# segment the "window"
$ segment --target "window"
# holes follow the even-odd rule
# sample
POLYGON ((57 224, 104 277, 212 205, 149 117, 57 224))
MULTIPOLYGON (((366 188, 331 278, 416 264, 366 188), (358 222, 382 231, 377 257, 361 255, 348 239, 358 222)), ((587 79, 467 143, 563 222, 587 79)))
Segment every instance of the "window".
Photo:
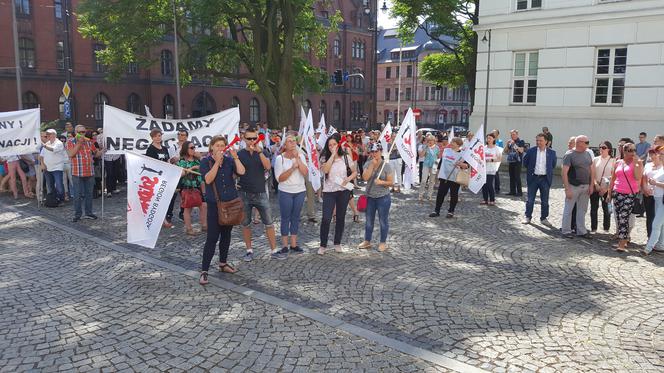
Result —
POLYGON ((22 101, 23 109, 29 109, 38 108, 39 106, 39 102, 38 98, 34 92, 31 91, 25 92, 22 97, 22 101))
POLYGON ((205 116, 210 115, 216 112, 216 103, 211 95, 207 91, 203 91, 198 94, 194 99, 192 105, 192 117, 201 117, 205 116))
POLYGON ((516 9, 518 10, 537 9, 541 8, 542 2, 542 0, 517 0, 516 5, 516 9))
POLYGON ((335 101, 333 108, 333 123, 338 126, 340 122, 341 114, 341 106, 339 101, 335 101))
POLYGON ((412 93, 412 89, 410 88, 406 88, 405 93, 405 100, 411 100, 412 93))
POLYGON ((386 79, 391 79, 391 67, 387 67, 386 69, 385 76, 386 79))
POLYGON ((58 19, 62 19, 62 12, 63 14, 62 7, 62 0, 54 0, 54 6, 55 18, 58 19))
POLYGON ((307 99, 308 100, 305 100, 303 104, 303 109, 304 107, 305 113, 309 114, 308 113, 312 106, 311 103, 311 101, 307 99))
POLYGON ((165 119, 172 119, 174 116, 174 105, 175 105, 173 97, 170 95, 166 95, 163 100, 162 102, 163 110, 163 115, 165 119))
POLYGON ((128 96, 127 103, 127 111, 136 114, 140 114, 141 103, 140 102, 140 98, 137 94, 133 93, 128 96))
POLYGON ((64 42, 62 41, 58 41, 56 44, 56 68, 59 70, 64 70, 65 68, 64 44, 64 42))
POLYGON ((341 43, 339 39, 335 39, 333 43, 333 52, 334 56, 339 57, 341 54, 341 43))
POLYGON ((30 4, 29 0, 14 0, 15 4, 16 14, 18 16, 29 16, 30 14, 30 4))
POLYGON ((413 76, 413 67, 412 65, 408 65, 407 68, 407 73, 406 77, 410 78, 411 77, 413 76))
POLYGON ((386 88, 385 91, 384 100, 386 101, 390 101, 390 95, 391 91, 390 88, 386 88))
POLYGON ((399 88, 395 88, 394 90, 395 94, 394 93, 395 99, 395 100, 399 100, 400 96, 399 95, 399 88))
POLYGON ((327 11, 321 11, 321 17, 325 19, 329 19, 329 12, 327 11))
POLYGON ((623 103, 627 54, 627 47, 619 47, 617 48, 603 48, 597 50, 597 65, 595 77, 595 81, 594 104, 601 105, 622 105, 623 103))
POLYGON ((22 68, 33 69, 35 68, 35 52, 34 43, 32 39, 26 38, 19 38, 19 52, 20 64, 22 68))
POLYGON ((127 65, 127 74, 131 75, 135 75, 138 74, 138 64, 135 62, 129 62, 127 65))
POLYGON ((538 52, 520 52, 515 54, 513 85, 513 93, 512 104, 536 104, 537 81, 538 59, 538 52))
POLYGON ((173 56, 171 51, 169 50, 162 50, 161 53, 161 72, 162 76, 172 76, 173 72, 173 56))
POLYGON ((100 60, 98 56, 97 52, 105 49, 105 46, 102 44, 95 44, 93 47, 93 53, 94 71, 100 73, 105 72, 106 68, 106 67, 100 60))
POLYGON ((427 101, 429 100, 429 87, 425 87, 425 96, 424 100, 427 101))
POLYGON ((240 102, 239 98, 234 96, 232 99, 231 106, 232 107, 238 107, 240 106, 240 102))
POLYGON ((259 102, 256 98, 252 98, 250 102, 249 111, 249 120, 252 122, 256 122, 260 121, 260 106, 259 102))
POLYGON ((364 60, 365 59, 366 45, 364 42, 360 42, 360 47, 359 51, 360 53, 359 58, 364 60))
POLYGON ((352 44, 352 54, 351 52, 352 58, 358 58, 359 54, 359 43, 355 41, 353 41, 352 44))
POLYGON ((323 100, 322 99, 319 105, 319 110, 321 115, 327 115, 327 105, 325 101, 323 100))
POLYGON ((400 66, 397 66, 396 69, 396 77, 399 78, 400 76, 400 66))
POLYGON ((95 120, 99 121, 103 121, 103 117, 104 105, 108 103, 109 102, 108 97, 104 94, 100 92, 95 96, 94 101, 94 116, 95 120))

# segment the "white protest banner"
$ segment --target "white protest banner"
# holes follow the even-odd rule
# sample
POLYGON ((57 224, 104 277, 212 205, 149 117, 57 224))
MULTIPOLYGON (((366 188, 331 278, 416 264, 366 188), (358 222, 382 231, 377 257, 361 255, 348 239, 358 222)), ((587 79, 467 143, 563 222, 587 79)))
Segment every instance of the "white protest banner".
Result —
POLYGON ((484 154, 484 137, 483 128, 481 125, 474 137, 468 142, 467 148, 463 152, 462 157, 470 166, 470 178, 468 188, 470 190, 474 193, 478 193, 486 182, 486 162, 484 154))
POLYGON ((328 137, 325 120, 324 115, 325 114, 321 113, 321 118, 319 124, 319 126, 316 132, 320 134, 317 143, 319 148, 323 148, 328 137))
POLYGON ((216 135, 222 135, 230 139, 239 133, 238 129, 240 114, 238 106, 221 112, 200 118, 174 119, 162 119, 136 115, 105 104, 104 109, 103 130, 108 150, 107 154, 123 154, 127 152, 144 152, 151 143, 150 131, 157 128, 163 131, 162 140, 164 145, 170 148, 169 143, 177 144, 177 131, 186 130, 189 134, 189 139, 199 152, 207 152, 209 143, 212 137, 216 135))
POLYGON ((408 172, 410 172, 404 180, 404 187, 409 190, 412 179, 412 174, 414 176, 417 165, 417 138, 416 133, 417 129, 414 115, 411 108, 409 108, 407 113, 396 136, 396 147, 399 152, 408 172))
POLYGON ((180 167, 145 156, 127 152, 126 156, 127 178, 127 242, 150 248, 154 248, 170 203, 181 176, 182 171, 180 167))
POLYGON ((316 147, 316 141, 311 108, 306 118, 306 121, 303 133, 303 145, 307 152, 307 163, 309 172, 308 173, 309 180, 314 190, 317 191, 321 186, 321 178, 318 151, 316 147))
POLYGON ((392 127, 390 122, 388 120, 388 122, 385 126, 380 134, 379 139, 383 149, 383 153, 386 157, 389 152, 390 150, 389 147, 390 142, 391 144, 392 132, 392 127))
POLYGON ((40 108, 0 113, 0 156, 7 156, 37 153, 41 144, 40 131, 40 108))

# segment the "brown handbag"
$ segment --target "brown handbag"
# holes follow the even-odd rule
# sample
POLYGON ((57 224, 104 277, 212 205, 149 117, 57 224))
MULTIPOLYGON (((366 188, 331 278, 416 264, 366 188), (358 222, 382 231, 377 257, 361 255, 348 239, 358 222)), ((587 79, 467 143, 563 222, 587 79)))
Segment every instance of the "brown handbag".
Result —
POLYGON ((231 226, 240 225, 243 221, 245 216, 244 211, 244 205, 242 199, 238 197, 230 201, 224 202, 220 199, 215 183, 213 181, 212 185, 215 196, 218 213, 218 224, 224 226, 231 226))

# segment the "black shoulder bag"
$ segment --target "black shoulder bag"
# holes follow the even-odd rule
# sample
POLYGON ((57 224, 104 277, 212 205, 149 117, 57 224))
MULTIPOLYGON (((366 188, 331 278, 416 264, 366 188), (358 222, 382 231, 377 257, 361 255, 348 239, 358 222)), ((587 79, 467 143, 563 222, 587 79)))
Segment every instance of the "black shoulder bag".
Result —
MULTIPOLYGON (((645 209, 640 197, 640 194, 636 194, 634 198, 633 208, 631 213, 637 215, 642 215, 645 211, 645 209)), ((625 161, 622 161, 623 166, 622 170, 631 192, 631 194, 635 194, 627 176, 624 169, 625 165, 625 161)))

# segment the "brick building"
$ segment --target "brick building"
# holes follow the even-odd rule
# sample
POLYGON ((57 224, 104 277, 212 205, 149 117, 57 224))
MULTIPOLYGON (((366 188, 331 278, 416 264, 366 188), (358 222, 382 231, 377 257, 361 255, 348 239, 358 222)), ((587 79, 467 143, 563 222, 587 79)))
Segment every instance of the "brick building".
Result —
MULTIPOLYGON (((151 52, 157 63, 149 67, 129 66, 125 75, 119 82, 105 81, 105 66, 98 63, 94 51, 104 46, 81 36, 77 31, 79 25, 75 17, 66 18, 66 5, 75 11, 79 0, 15 0, 16 10, 23 108, 40 107, 42 122, 64 119, 64 99, 62 88, 66 80, 65 59, 71 55, 72 73, 71 113, 75 122, 91 127, 101 126, 104 102, 130 112, 144 114, 144 105, 148 106, 154 116, 165 117, 175 115, 176 95, 173 38, 166 37, 163 44, 151 52), (69 46, 66 41, 67 27, 70 31, 69 46)), ((312 63, 332 73, 336 69, 364 74, 366 80, 351 79, 342 87, 331 86, 324 94, 296 98, 296 105, 311 106, 316 123, 322 111, 326 113, 327 122, 341 128, 359 127, 373 120, 366 115, 372 111, 372 85, 374 47, 372 21, 375 13, 364 9, 370 6, 376 9, 375 1, 367 2, 352 0, 337 0, 330 2, 320 2, 313 8, 322 23, 339 9, 344 19, 337 31, 330 34, 327 57, 322 59, 310 57, 312 63)), ((181 117, 195 117, 212 113, 240 105, 241 121, 254 122, 267 120, 267 110, 260 96, 245 88, 246 82, 227 79, 221 85, 197 80, 181 89, 181 117)), ((9 111, 18 109, 12 29, 11 1, 0 2, 0 33, 6 42, 0 52, 0 111, 9 111)))
POLYGON ((456 88, 440 87, 425 81, 420 77, 419 64, 429 54, 446 52, 445 47, 439 43, 430 39, 422 29, 417 29, 412 43, 401 45, 401 41, 397 35, 397 29, 386 29, 381 31, 378 38, 377 117, 378 122, 396 122, 398 107, 398 97, 401 96, 400 116, 402 120, 409 107, 421 109, 422 115, 417 121, 419 127, 447 128, 452 125, 467 126, 470 103, 470 99, 467 88, 456 88), (399 92, 399 75, 401 75, 401 92, 399 92), (399 63, 401 51, 401 67, 399 63))

